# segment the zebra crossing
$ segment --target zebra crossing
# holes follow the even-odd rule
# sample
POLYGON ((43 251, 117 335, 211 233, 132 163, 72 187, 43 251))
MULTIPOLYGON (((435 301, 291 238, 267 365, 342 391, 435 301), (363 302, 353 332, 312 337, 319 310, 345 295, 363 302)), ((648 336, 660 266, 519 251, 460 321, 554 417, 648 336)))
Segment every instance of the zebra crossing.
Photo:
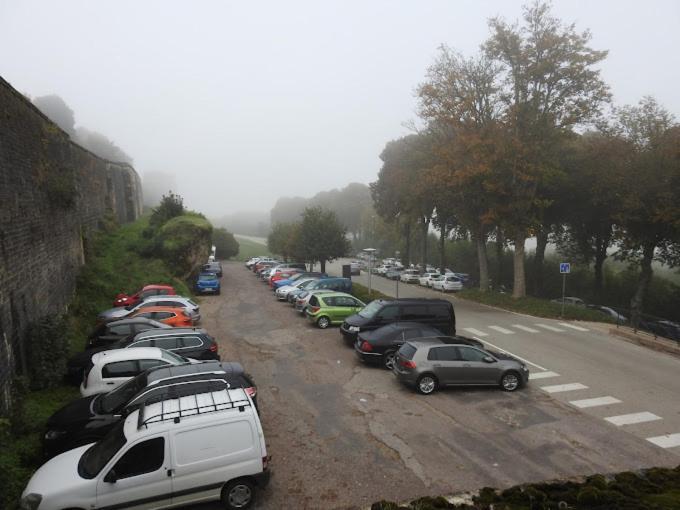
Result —
MULTIPOLYGON (((541 333, 541 329, 557 333, 564 333, 570 330, 585 332, 590 330, 584 327, 564 322, 557 323, 560 327, 545 323, 537 323, 529 325, 515 324, 508 326, 491 325, 485 326, 485 329, 491 330, 491 334, 498 333, 505 335, 512 335, 518 332, 533 334, 541 333)), ((469 328, 461 328, 465 331, 477 337, 487 337, 490 333, 483 329, 467 327, 469 328)))

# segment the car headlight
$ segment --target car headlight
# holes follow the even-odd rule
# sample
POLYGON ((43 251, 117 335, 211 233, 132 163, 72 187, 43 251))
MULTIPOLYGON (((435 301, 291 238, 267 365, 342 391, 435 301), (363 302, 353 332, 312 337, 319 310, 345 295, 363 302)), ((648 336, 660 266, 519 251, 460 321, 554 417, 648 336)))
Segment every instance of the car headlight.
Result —
POLYGON ((58 439, 59 438, 66 434, 66 432, 61 430, 48 430, 45 434, 45 439, 49 441, 58 439))
POLYGON ((20 508, 23 510, 37 510, 42 500, 42 495, 33 493, 30 493, 21 499, 20 508))
POLYGON ((349 326, 348 329, 348 331, 353 332, 358 332, 360 331, 360 327, 356 326, 349 326))

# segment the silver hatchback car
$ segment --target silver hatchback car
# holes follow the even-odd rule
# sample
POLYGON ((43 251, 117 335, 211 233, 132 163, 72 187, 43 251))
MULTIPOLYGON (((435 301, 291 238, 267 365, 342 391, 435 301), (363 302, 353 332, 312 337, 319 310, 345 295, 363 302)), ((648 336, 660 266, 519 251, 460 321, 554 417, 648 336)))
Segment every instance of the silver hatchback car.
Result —
POLYGON ((416 389, 420 394, 431 394, 440 387, 451 386, 481 386, 485 385, 498 386, 507 391, 514 391, 528 383, 529 372, 525 364, 509 355, 490 351, 469 345, 447 344, 435 339, 408 341, 398 351, 393 367, 393 371, 399 381, 416 389))

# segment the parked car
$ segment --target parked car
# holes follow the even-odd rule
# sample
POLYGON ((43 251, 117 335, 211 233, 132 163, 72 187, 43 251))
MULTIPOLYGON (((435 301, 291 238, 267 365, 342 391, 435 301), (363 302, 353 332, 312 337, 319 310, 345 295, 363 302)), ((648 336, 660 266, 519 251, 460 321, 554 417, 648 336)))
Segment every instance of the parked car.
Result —
POLYGON ((140 373, 153 367, 165 365, 177 365, 189 362, 199 362, 159 348, 147 347, 138 348, 107 350, 95 353, 85 368, 83 375, 83 381, 80 387, 81 396, 85 397, 99 393, 106 393, 116 388, 140 373))
POLYGON ((384 277, 388 270, 390 270, 393 266, 391 265, 383 264, 375 269, 375 273, 384 277))
POLYGON ((437 339, 408 341, 399 349, 393 367, 393 372, 401 383, 413 387, 421 394, 429 394, 441 387, 452 386, 479 386, 486 385, 499 386, 506 391, 514 391, 528 383, 529 371, 524 363, 506 354, 490 351, 474 346, 459 344, 446 344, 437 339))
POLYGON ((445 292, 454 291, 458 291, 463 290, 464 286, 462 281, 458 277, 454 276, 445 276, 443 275, 439 277, 432 280, 432 288, 435 290, 439 290, 445 292))
POLYGON ((406 283, 418 283, 420 278, 420 274, 418 270, 414 269, 407 269, 402 272, 400 276, 400 281, 406 283))
POLYGON ((99 313, 97 318, 99 322, 103 322, 126 317, 131 317, 136 312, 145 308, 163 306, 177 308, 186 308, 194 318, 194 322, 200 321, 200 309, 199 305, 189 298, 186 297, 173 295, 174 296, 152 296, 140 302, 134 306, 120 307, 112 308, 99 313))
POLYGON ((221 295, 221 284, 219 276, 215 273, 207 272, 201 272, 198 276, 196 281, 195 288, 195 292, 198 294, 212 294, 221 295))
POLYGON ((365 307, 364 303, 353 296, 345 293, 336 292, 332 293, 311 296, 305 313, 308 319, 322 329, 327 328, 330 324, 339 325, 348 317, 356 313, 365 307))
POLYGON ((303 315, 305 314, 309 301, 313 295, 328 294, 336 291, 329 289, 316 289, 318 290, 305 291, 297 297, 294 306, 296 311, 303 315))
POLYGON ((67 379, 72 382, 80 382, 83 378, 83 373, 95 353, 107 350, 124 349, 143 347, 158 347, 192 359, 203 360, 219 360, 218 346, 214 339, 204 329, 194 328, 174 328, 170 327, 166 329, 157 329, 141 332, 135 335, 130 335, 111 344, 85 350, 72 356, 67 363, 67 379))
POLYGON ((385 274, 386 279, 394 280, 399 280, 403 269, 396 266, 392 266, 385 274))
POLYGON ((418 339, 426 339, 433 338, 438 339, 445 343, 456 343, 484 348, 481 341, 460 336, 449 337, 444 335, 434 327, 415 322, 401 322, 387 325, 372 331, 366 331, 358 334, 354 346, 355 352, 362 362, 374 364, 380 364, 386 368, 392 370, 396 353, 405 342, 418 339))
POLYGON ((647 331, 657 336, 661 336, 673 340, 680 340, 680 324, 667 320, 641 320, 639 325, 640 329, 647 331))
POLYGON ((142 405, 165 399, 172 395, 179 397, 201 393, 209 389, 244 388, 256 405, 257 388, 251 377, 243 369, 240 363, 211 361, 197 364, 191 363, 155 367, 141 373, 112 391, 81 398, 70 403, 58 410, 48 419, 45 433, 43 437, 43 454, 48 458, 63 452, 101 439, 117 423, 125 416, 142 405))
MULTIPOLYGON (((586 306, 585 302, 581 299, 576 297, 564 297, 564 304, 567 305, 573 306, 584 307, 586 306)), ((559 304, 562 304, 563 298, 555 298, 557 299, 552 299, 551 302, 559 304)))
POLYGON ((132 295, 128 295, 124 293, 119 293, 116 297, 113 304, 114 307, 133 306, 149 297, 159 295, 175 295, 176 293, 174 288, 168 285, 155 284, 144 286, 141 290, 132 295))
POLYGON ((588 304, 586 308, 592 309, 598 311, 615 320, 619 323, 624 323, 628 322, 628 318, 618 312, 614 309, 610 307, 600 305, 588 304))
POLYGON ((251 400, 243 389, 227 389, 165 400, 140 407, 123 419, 100 441, 71 450, 48 461, 33 474, 22 495, 21 507, 25 509, 54 510, 92 507, 95 501, 97 508, 163 508, 176 506, 179 496, 183 506, 195 507, 199 502, 220 501, 229 510, 247 508, 253 504, 257 488, 265 487, 269 479, 268 458, 261 422, 251 400))
POLYGON ((428 283, 431 278, 440 276, 440 272, 427 272, 423 274, 422 274, 419 279, 419 285, 424 286, 430 286, 428 283))
POLYGON ((266 260, 261 260, 254 264, 252 268, 254 273, 257 274, 263 269, 266 267, 272 267, 279 264, 280 262, 276 260, 272 259, 268 259, 266 260))
POLYGON ((168 324, 174 327, 191 327, 194 323, 193 317, 187 309, 183 308, 156 306, 154 307, 147 307, 131 314, 130 318, 139 317, 148 318, 168 324))
POLYGON ((99 324, 88 337, 86 344, 86 348, 104 347, 114 342, 135 334, 152 329, 167 329, 173 326, 151 319, 139 317, 134 318, 126 318, 99 324))
POLYGON ((202 272, 215 273, 220 279, 223 275, 223 270, 220 261, 213 261, 203 265, 201 270, 202 272))
POLYGON ((288 296, 292 293, 296 291, 302 292, 305 288, 318 279, 319 278, 313 277, 304 277, 294 281, 290 284, 285 286, 281 286, 276 289, 275 294, 278 300, 287 300, 288 296))
POLYGON ((273 292, 276 288, 275 283, 282 280, 289 280, 293 276, 297 274, 301 270, 295 269, 283 269, 272 274, 268 279, 268 285, 273 292))
POLYGON ((353 345, 359 332, 373 330, 388 324, 405 321, 410 322, 417 322, 432 326, 441 331, 444 335, 455 336, 455 315, 452 303, 447 300, 437 299, 403 298, 401 299, 379 299, 373 301, 357 314, 349 317, 344 321, 340 329, 346 340, 353 345))
POLYGON ((299 281, 303 280, 312 279, 319 279, 328 277, 327 273, 315 272, 298 272, 287 279, 277 280, 274 284, 276 289, 286 286, 292 285, 299 281))

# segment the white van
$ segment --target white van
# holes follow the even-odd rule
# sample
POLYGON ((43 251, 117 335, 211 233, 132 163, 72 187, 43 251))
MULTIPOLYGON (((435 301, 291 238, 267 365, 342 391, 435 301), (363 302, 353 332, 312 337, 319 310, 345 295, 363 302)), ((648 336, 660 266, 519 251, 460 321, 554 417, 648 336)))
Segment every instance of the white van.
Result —
POLYGON ((259 418, 250 398, 242 388, 217 391, 182 397, 151 404, 134 411, 99 442, 71 450, 51 459, 35 472, 22 495, 21 508, 27 510, 98 509, 115 508, 138 509, 156 509, 171 508, 211 501, 221 501, 226 509, 243 509, 253 505, 256 489, 265 487, 269 480, 268 460, 263 432, 259 418))

